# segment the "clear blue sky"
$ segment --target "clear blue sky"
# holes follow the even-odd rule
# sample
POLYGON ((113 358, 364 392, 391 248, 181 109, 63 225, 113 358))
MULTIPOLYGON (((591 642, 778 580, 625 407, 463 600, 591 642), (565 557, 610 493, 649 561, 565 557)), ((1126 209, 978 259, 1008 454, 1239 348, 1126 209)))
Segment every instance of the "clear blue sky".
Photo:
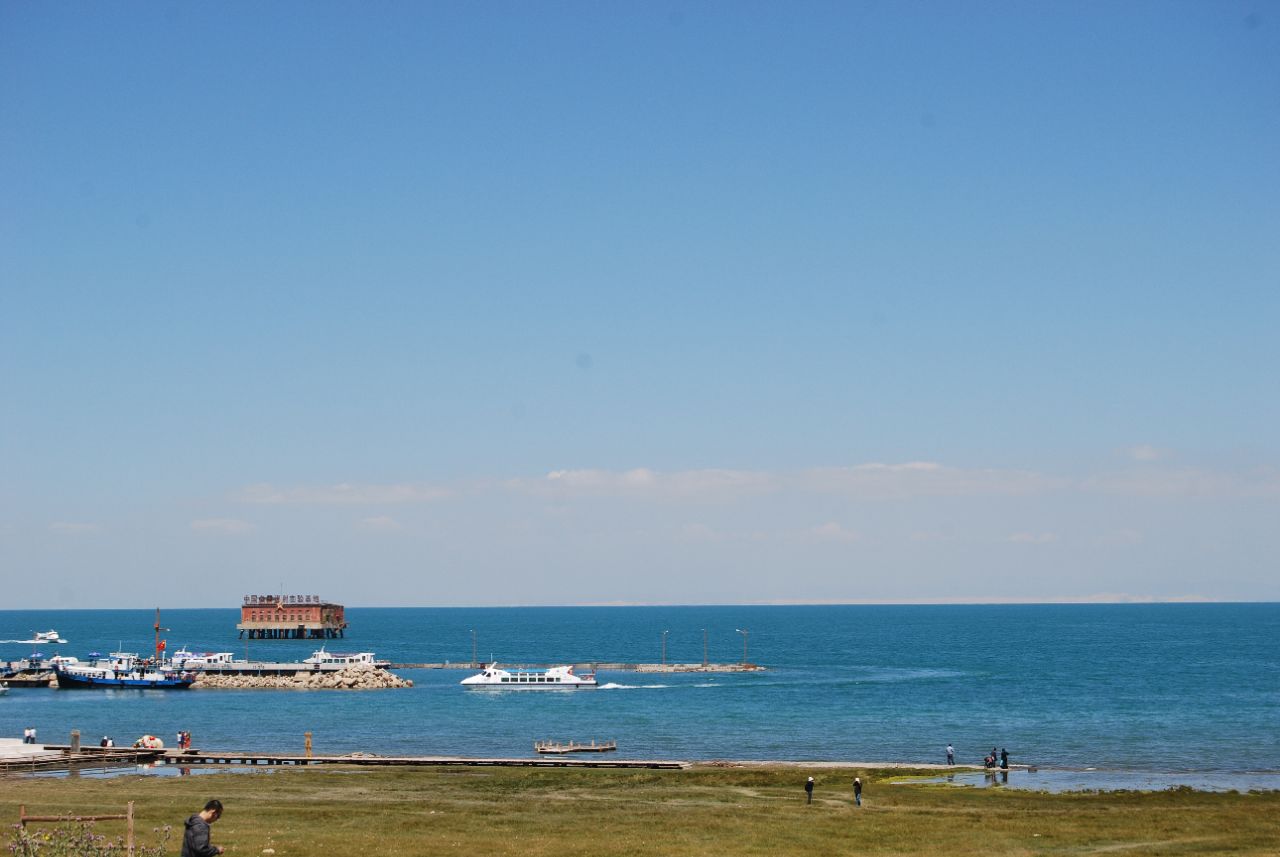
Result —
POLYGON ((13 606, 138 606, 137 589, 159 580, 164 605, 235 604, 244 591, 310 591, 353 604, 449 604, 1162 598, 1280 600, 1280 3, 244 3, 0 4, 0 565, 13 606))

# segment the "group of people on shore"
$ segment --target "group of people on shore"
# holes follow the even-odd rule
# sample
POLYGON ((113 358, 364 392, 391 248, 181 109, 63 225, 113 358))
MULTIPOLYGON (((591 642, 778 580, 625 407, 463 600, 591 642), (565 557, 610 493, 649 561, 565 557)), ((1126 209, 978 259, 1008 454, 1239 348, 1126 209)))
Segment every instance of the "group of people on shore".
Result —
POLYGON ((23 744, 35 744, 37 743, 36 739, 37 731, 35 727, 26 727, 23 732, 23 744))
MULTIPOLYGON (((1007 750, 1002 748, 998 751, 994 746, 991 751, 984 759, 984 767, 990 769, 996 767, 998 762, 999 767, 1004 770, 1008 770, 1009 766, 1009 758, 1007 750)), ((955 766, 955 751, 953 745, 949 743, 946 747, 946 764, 949 766, 955 766)))
MULTIPOLYGON (((862 782, 859 776, 855 776, 852 783, 854 802, 854 806, 862 806, 862 782)), ((806 804, 811 804, 815 785, 815 780, 813 776, 809 776, 806 781, 804 787, 806 794, 806 804)))

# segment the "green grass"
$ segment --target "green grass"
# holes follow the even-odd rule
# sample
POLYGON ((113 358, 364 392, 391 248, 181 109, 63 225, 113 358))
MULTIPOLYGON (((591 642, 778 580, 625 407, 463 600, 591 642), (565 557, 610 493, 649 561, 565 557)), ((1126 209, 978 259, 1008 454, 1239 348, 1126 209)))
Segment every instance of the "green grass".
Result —
POLYGON ((141 831, 171 823, 179 836, 182 821, 212 796, 223 800, 227 813, 214 827, 214 842, 239 855, 259 855, 266 847, 284 855, 558 855, 734 855, 961 854, 1280 855, 1280 793, 1220 794, 1178 790, 1164 792, 1052 795, 1006 790, 889 784, 905 772, 859 771, 865 784, 863 808, 852 808, 850 784, 855 771, 794 768, 699 768, 683 771, 484 768, 312 769, 173 777, 0 779, 0 811, 6 824, 16 820, 20 803, 32 814, 120 812, 126 800, 135 800, 141 831), (817 781, 813 805, 805 806, 802 782, 811 773, 817 781))

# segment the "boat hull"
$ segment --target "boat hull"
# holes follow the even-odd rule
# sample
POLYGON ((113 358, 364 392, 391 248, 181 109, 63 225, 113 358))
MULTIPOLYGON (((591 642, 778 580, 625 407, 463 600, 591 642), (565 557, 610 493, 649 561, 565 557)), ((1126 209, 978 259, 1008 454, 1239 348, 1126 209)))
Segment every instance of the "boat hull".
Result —
POLYGON ((171 677, 102 677, 75 675, 58 671, 57 682, 60 689, 127 688, 178 690, 189 689, 195 678, 171 677))

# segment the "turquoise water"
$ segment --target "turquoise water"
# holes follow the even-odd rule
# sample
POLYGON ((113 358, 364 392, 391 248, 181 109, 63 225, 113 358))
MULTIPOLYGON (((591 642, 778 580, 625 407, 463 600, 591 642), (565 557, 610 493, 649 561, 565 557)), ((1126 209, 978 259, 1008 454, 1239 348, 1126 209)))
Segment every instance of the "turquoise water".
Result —
MULTIPOLYGON (((351 608, 349 638, 331 649, 370 650, 395 662, 470 661, 473 628, 480 658, 508 662, 657 662, 665 629, 668 661, 702 662, 705 627, 711 662, 741 661, 746 628, 750 660, 770 669, 748 675, 601 673, 604 688, 588 692, 471 693, 458 686, 465 670, 409 670, 414 689, 358 693, 315 691, 75 691, 14 689, 0 699, 0 735, 19 737, 25 726, 37 726, 42 741, 63 741, 76 728, 90 741, 109 733, 121 744, 149 732, 170 740, 178 729, 190 729, 198 747, 301 751, 305 731, 313 732, 315 751, 530 756, 534 739, 617 739, 621 757, 939 762, 949 741, 961 762, 978 762, 993 746, 1008 747, 1012 761, 1062 769, 1236 775, 1280 772, 1280 604, 1172 604, 1168 605, 835 606, 458 609, 351 608)), ((82 657, 91 650, 150 649, 153 611, 0 611, 0 638, 26 638, 33 629, 56 628, 70 643, 46 651, 82 657)), ((170 647, 246 652, 234 629, 237 609, 174 610, 163 613, 170 647)), ((306 642, 253 641, 250 658, 305 658, 315 646, 306 642)), ((0 659, 29 655, 31 645, 0 643, 0 659)))

